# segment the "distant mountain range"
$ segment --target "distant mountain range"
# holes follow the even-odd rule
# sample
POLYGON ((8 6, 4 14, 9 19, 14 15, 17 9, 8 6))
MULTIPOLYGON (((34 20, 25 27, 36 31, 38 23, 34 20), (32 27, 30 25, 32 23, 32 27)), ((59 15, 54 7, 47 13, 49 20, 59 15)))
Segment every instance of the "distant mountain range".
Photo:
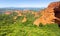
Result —
POLYGON ((20 10, 32 10, 36 11, 44 9, 45 8, 31 8, 25 7, 27 8, 23 8, 11 7, 7 7, 5 8, 0 8, 0 14, 2 12, 9 11, 20 10))

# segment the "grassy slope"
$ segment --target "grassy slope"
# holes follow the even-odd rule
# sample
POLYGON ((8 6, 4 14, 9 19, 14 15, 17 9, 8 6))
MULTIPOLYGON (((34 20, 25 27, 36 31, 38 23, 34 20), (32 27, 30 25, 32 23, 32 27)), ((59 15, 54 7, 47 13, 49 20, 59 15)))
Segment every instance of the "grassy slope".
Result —
POLYGON ((0 36, 60 36, 60 29, 57 25, 57 24, 46 25, 44 26, 41 24, 38 28, 38 26, 32 24, 32 22, 36 19, 32 16, 30 15, 32 14, 30 14, 26 15, 26 16, 28 20, 27 22, 23 23, 21 21, 24 16, 20 16, 20 18, 18 17, 15 21, 13 20, 14 14, 13 16, 11 15, 3 15, 1 16, 0 14, 1 19, 0 17, 0 36), (14 24, 14 22, 15 22, 15 23, 14 24))

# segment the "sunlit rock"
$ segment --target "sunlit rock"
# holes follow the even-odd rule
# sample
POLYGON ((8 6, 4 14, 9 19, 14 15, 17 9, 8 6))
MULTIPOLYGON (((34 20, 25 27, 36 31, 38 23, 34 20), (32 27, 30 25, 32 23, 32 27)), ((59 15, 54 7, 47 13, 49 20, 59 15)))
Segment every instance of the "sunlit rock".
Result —
POLYGON ((39 25, 41 22, 43 25, 50 24, 50 23, 55 23, 55 22, 57 23, 60 24, 60 21, 59 20, 60 20, 60 2, 52 2, 52 3, 51 2, 49 6, 47 8, 42 11, 41 11, 41 14, 42 16, 40 18, 36 19, 33 24, 35 24, 35 25, 39 25), (56 17, 57 17, 57 18, 56 17), (58 22, 57 21, 58 21, 58 22), (59 22, 59 23, 58 22, 59 22))

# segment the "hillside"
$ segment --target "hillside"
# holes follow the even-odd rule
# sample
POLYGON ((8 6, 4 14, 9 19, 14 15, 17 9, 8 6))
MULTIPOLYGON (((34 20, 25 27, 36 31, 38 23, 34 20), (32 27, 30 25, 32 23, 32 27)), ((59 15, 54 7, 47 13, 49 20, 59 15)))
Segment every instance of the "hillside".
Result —
MULTIPOLYGON (((36 9, 34 8, 33 10, 31 7, 30 9, 24 9, 22 8, 23 10, 20 10, 20 9, 19 10, 16 10, 16 9, 4 9, 4 13, 2 13, 0 14, 0 36, 60 36, 60 28, 59 25, 60 25, 60 16, 59 15, 60 15, 60 2, 52 2, 52 3, 50 3, 50 5, 48 7, 42 10, 39 9, 36 9), (6 11, 6 10, 9 10, 9 11, 6 11), (13 10, 13 11, 10 11, 13 10), (31 9, 31 10, 30 9, 31 9)), ((0 11, 1 11, 1 10, 0 11)), ((2 10, 3 11, 3 10, 2 10)))
POLYGON ((56 36, 60 36, 60 29, 57 24, 53 23, 55 24, 49 24, 45 25, 41 24, 38 26, 34 25, 33 22, 36 21, 34 20, 40 17, 40 15, 39 13, 37 18, 37 15, 35 11, 34 12, 32 11, 28 12, 28 11, 21 12, 20 10, 20 12, 16 11, 14 12, 13 12, 10 14, 0 14, 0 36, 53 36, 51 35, 56 36), (36 16, 35 17, 35 15, 36 15, 36 16))

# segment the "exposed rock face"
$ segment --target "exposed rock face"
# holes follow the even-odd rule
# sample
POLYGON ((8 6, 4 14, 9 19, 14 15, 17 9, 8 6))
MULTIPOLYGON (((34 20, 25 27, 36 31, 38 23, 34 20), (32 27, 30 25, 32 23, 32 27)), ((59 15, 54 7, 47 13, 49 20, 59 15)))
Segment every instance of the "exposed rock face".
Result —
POLYGON ((16 16, 22 16, 22 11, 20 10, 16 10, 18 11, 14 11, 19 15, 16 16))
POLYGON ((35 20, 33 24, 37 25, 38 27, 40 23, 43 23, 43 25, 47 25, 45 24, 50 23, 48 24, 53 23, 56 21, 56 24, 57 22, 59 25, 60 22, 59 19, 60 21, 60 2, 54 2, 50 3, 50 4, 45 10, 41 11, 41 15, 43 15, 41 17, 35 20), (58 23, 57 21, 59 21, 58 23))
POLYGON ((60 2, 53 2, 49 4, 48 8, 53 8, 54 10, 55 7, 59 7, 60 6, 60 2))
POLYGON ((55 21, 53 20, 54 18, 54 13, 52 9, 48 9, 41 11, 42 13, 41 12, 41 17, 35 20, 33 24, 37 25, 38 27, 40 23, 44 23, 42 24, 45 25, 48 23, 55 23, 51 21, 55 21), (50 10, 52 11, 49 11, 50 10))
POLYGON ((58 23, 60 26, 60 2, 54 2, 47 7, 52 8, 53 8, 55 16, 55 23, 58 23))
POLYGON ((23 23, 27 21, 27 18, 25 16, 22 21, 23 23))
POLYGON ((7 15, 10 15, 12 13, 8 11, 4 13, 7 15))

